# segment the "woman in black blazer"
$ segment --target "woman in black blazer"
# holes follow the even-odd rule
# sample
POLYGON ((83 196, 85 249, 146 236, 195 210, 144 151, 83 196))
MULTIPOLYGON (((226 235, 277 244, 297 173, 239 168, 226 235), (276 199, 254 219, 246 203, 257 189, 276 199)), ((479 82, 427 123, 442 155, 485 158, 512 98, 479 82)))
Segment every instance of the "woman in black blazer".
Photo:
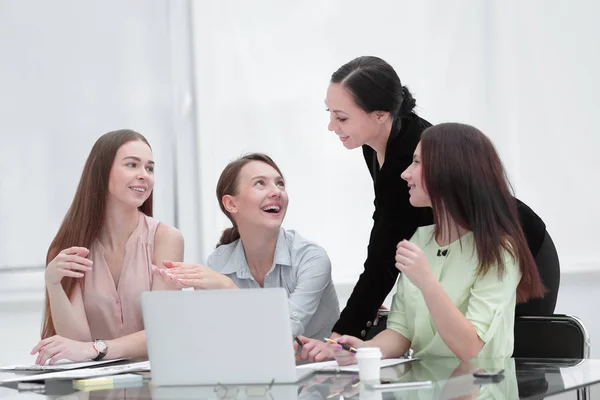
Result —
MULTIPOLYGON (((404 239, 410 239, 417 227, 433 223, 431 209, 415 208, 410 205, 407 185, 400 179, 400 175, 411 163, 413 154, 422 133, 431 124, 413 112, 416 102, 407 87, 402 85, 398 75, 388 63, 377 57, 363 56, 346 63, 333 74, 327 92, 326 102, 330 116, 329 130, 335 132, 345 147, 351 149, 361 147, 368 168, 373 180, 375 193, 373 222, 364 269, 338 321, 334 326, 332 337, 346 334, 362 338, 371 337, 373 324, 377 317, 380 306, 394 285, 398 275, 394 259, 397 243, 404 239)), ((516 315, 549 315, 554 312, 560 279, 560 271, 557 253, 543 221, 525 204, 517 200, 519 216, 530 249, 534 257, 547 292, 544 298, 517 305, 516 315)), ((320 361, 329 357, 329 351, 323 343, 307 340, 299 358, 320 361)), ((386 328, 380 323, 376 329, 386 328)))

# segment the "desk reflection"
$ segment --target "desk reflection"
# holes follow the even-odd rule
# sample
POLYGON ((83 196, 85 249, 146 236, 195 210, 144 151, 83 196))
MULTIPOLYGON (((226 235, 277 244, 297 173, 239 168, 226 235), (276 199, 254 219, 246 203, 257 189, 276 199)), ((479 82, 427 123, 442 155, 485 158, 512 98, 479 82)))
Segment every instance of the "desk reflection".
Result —
POLYGON ((112 400, 135 399, 151 399, 150 392, 148 385, 116 389, 82 391, 78 391, 58 397, 56 397, 56 400, 112 400))
POLYGON ((460 362, 455 359, 437 359, 419 360, 382 369, 381 379, 392 383, 399 382, 431 381, 433 385, 426 387, 397 389, 386 391, 373 391, 360 384, 357 374, 317 374, 297 384, 287 385, 196 386, 178 387, 156 387, 145 382, 143 386, 111 390, 102 390, 87 392, 76 392, 68 382, 47 382, 46 394, 63 394, 60 400, 141 399, 227 399, 313 400, 346 399, 376 400, 395 399, 513 399, 550 394, 566 390, 561 375, 563 367, 572 365, 563 363, 552 364, 547 361, 536 363, 531 360, 497 359, 474 360, 468 363, 460 362), (498 382, 494 382, 490 379, 475 379, 472 374, 479 369, 490 370, 504 370, 503 378, 498 382))
POLYGON ((250 399, 257 400, 261 399, 274 400, 282 400, 286 399, 297 400, 298 396, 299 386, 295 385, 274 385, 269 387, 269 385, 251 385, 229 386, 225 387, 219 386, 197 386, 175 387, 150 387, 151 399, 215 399, 219 400, 232 399, 250 399))
POLYGON ((383 369, 381 379, 393 382, 409 382, 430 380, 434 383, 430 387, 422 388, 410 388, 374 391, 360 385, 356 376, 348 375, 327 376, 317 375, 301 386, 301 390, 298 398, 302 400, 341 399, 381 400, 386 399, 497 399, 515 399, 519 398, 515 364, 513 359, 490 359, 465 362, 449 358, 447 359, 422 360, 383 369), (472 374, 479 369, 492 370, 504 369, 504 377, 498 382, 494 382, 490 379, 486 380, 475 379, 472 374))

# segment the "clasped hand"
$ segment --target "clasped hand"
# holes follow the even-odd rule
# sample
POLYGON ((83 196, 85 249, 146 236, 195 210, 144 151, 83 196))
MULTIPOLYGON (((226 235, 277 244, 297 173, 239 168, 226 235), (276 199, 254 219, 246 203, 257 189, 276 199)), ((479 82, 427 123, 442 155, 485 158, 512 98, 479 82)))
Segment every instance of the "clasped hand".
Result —
POLYGON ((406 276, 415 286, 421 290, 428 284, 437 280, 434 274, 433 274, 423 251, 415 244, 406 240, 404 240, 398 243, 395 259, 396 263, 395 264, 396 268, 406 276))
MULTIPOLYGON (((335 359, 339 365, 347 365, 356 363, 355 354, 349 351, 345 350, 338 344, 329 344, 320 340, 308 338, 300 335, 299 338, 303 344, 301 352, 296 357, 297 360, 307 360, 313 362, 319 362, 327 360, 335 359)), ((357 348, 366 346, 366 342, 352 336, 344 335, 335 339, 340 344, 346 344, 352 347, 357 348)), ((294 348, 297 354, 298 352, 298 345, 294 342, 294 348)))
POLYGON ((346 365, 354 364, 357 362, 355 353, 347 350, 344 350, 340 344, 345 344, 356 349, 367 346, 366 342, 358 338, 352 336, 344 335, 336 339, 338 344, 328 344, 334 357, 339 365, 343 366, 346 365))

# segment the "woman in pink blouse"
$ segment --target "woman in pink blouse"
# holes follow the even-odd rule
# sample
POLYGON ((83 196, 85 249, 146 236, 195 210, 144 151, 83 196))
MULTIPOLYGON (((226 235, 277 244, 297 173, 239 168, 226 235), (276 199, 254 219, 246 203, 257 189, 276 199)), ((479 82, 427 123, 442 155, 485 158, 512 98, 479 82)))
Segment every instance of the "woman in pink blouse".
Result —
POLYGON ((60 359, 78 360, 146 356, 140 296, 143 291, 174 289, 175 285, 152 271, 165 260, 183 260, 183 237, 176 228, 163 224, 152 218, 154 175, 154 161, 149 142, 140 134, 130 130, 120 130, 104 134, 96 141, 87 160, 73 201, 48 251, 45 277, 46 285, 46 300, 42 339, 30 353, 37 354, 36 364, 53 363, 60 359))

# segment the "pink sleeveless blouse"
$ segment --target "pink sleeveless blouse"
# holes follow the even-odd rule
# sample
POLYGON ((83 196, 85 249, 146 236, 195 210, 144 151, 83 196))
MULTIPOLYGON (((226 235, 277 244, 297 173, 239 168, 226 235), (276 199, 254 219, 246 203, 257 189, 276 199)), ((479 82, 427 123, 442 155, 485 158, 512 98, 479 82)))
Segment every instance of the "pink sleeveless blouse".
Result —
POLYGON ((92 271, 86 273, 83 279, 82 288, 83 301, 92 339, 103 339, 110 340, 144 330, 141 305, 141 293, 151 290, 153 281, 152 262, 154 247, 154 240, 159 221, 140 213, 140 217, 138 225, 127 241, 125 247, 125 253, 120 278, 116 287, 113 278, 104 256, 104 248, 97 238, 91 246, 89 258, 93 261, 92 271))

